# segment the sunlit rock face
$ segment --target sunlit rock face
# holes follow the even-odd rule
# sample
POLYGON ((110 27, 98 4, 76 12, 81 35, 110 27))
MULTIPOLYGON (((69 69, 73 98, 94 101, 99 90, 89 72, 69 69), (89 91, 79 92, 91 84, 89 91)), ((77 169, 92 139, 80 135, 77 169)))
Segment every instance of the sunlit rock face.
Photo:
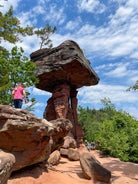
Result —
POLYGON ((52 92, 56 85, 62 84, 63 83, 67 83, 72 87, 77 89, 78 88, 85 86, 89 86, 98 84, 99 78, 97 74, 95 72, 90 65, 90 62, 87 60, 79 46, 76 42, 69 40, 67 40, 58 46, 51 49, 41 49, 34 52, 30 55, 31 59, 31 60, 35 62, 37 66, 36 74, 39 78, 39 82, 37 86, 40 89, 47 91, 52 92))
POLYGON ((0 149, 0 183, 2 184, 6 184, 10 175, 11 175, 12 170, 15 162, 15 158, 14 155, 5 152, 0 149))
POLYGON ((12 171, 18 170, 27 166, 29 166, 43 161, 48 159, 50 155, 54 150, 58 149, 63 145, 64 141, 64 137, 68 134, 72 127, 72 123, 69 120, 65 119, 57 119, 50 122, 44 119, 40 119, 36 117, 32 114, 25 110, 12 108, 12 107, 4 105, 0 105, 0 149, 1 149, 6 152, 11 154, 14 155, 15 159, 15 163, 13 166, 12 171))
POLYGON ((68 119, 73 123, 73 127, 71 132, 76 140, 83 140, 83 131, 81 127, 78 123, 77 110, 78 99, 77 98, 78 88, 85 86, 89 86, 98 84, 99 80, 98 76, 92 68, 89 61, 87 60, 82 51, 77 43, 71 40, 67 40, 58 46, 54 48, 50 49, 47 48, 38 50, 34 52, 30 55, 31 60, 35 62, 37 67, 36 71, 36 75, 39 79, 39 83, 35 86, 38 88, 46 91, 51 92, 51 96, 48 101, 44 113, 44 118, 48 120, 48 121, 53 120, 59 118, 68 119))

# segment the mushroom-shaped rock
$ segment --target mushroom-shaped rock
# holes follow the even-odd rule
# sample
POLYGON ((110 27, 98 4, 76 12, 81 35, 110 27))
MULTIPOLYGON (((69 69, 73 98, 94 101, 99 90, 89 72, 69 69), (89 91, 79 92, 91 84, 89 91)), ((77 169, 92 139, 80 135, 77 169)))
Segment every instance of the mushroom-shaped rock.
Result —
POLYGON ((35 62, 37 66, 36 75, 39 79, 39 82, 36 87, 43 90, 47 91, 52 92, 54 87, 62 83, 67 83, 71 86, 76 89, 81 87, 84 86, 88 86, 95 85, 98 83, 99 79, 97 75, 90 65, 90 63, 85 57, 82 50, 80 48, 77 43, 71 40, 67 40, 58 46, 51 49, 46 48, 38 50, 30 54, 31 60, 35 62))

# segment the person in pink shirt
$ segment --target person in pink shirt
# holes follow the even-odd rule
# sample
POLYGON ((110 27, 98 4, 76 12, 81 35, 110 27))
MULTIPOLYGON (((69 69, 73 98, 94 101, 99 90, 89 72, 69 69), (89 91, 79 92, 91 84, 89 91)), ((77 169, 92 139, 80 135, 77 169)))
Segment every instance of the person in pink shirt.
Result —
POLYGON ((12 93, 14 100, 14 107, 17 108, 22 108, 22 105, 23 97, 24 95, 24 100, 26 104, 26 93, 24 87, 23 87, 21 82, 20 81, 14 89, 13 89, 12 93))

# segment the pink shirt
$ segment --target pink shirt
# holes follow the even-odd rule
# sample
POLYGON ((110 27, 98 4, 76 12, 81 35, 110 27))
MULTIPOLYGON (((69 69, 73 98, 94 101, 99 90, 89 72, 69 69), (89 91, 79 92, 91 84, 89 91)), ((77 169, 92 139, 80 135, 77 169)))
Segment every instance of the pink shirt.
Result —
POLYGON ((14 99, 22 99, 22 97, 24 89, 23 87, 19 86, 20 87, 16 87, 14 90, 14 99))

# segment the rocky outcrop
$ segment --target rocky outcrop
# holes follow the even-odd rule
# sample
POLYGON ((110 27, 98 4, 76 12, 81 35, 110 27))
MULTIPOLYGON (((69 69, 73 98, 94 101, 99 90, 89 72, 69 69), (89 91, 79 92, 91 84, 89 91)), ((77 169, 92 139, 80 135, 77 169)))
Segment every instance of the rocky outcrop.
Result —
POLYGON ((0 184, 6 184, 9 177, 10 176, 13 169, 13 167, 15 163, 15 159, 14 155, 13 155, 9 153, 3 152, 5 151, 0 150, 0 184))
POLYGON ((86 58, 84 55, 83 51, 82 51, 77 43, 71 40, 66 40, 58 46, 51 49, 44 49, 38 50, 30 54, 31 60, 35 62, 37 66, 36 75, 39 79, 39 83, 37 85, 38 88, 47 91, 52 92, 55 86, 64 83, 68 83, 72 87, 76 89, 84 86, 88 86, 95 85, 98 83, 99 79, 98 75, 95 72, 90 65, 90 63, 86 58))
POLYGON ((3 151, 8 152, 14 155, 16 160, 12 170, 14 171, 43 161, 48 159, 51 152, 55 150, 60 148, 64 141, 64 138, 68 133, 72 127, 72 125, 70 121, 66 119, 58 119, 51 122, 48 122, 48 121, 44 119, 40 119, 36 117, 32 114, 27 111, 20 109, 16 109, 9 106, 1 105, 0 106, 0 147, 3 151))
POLYGON ((78 123, 77 110, 77 106, 78 102, 77 97, 77 93, 78 93, 77 89, 84 86, 89 86, 98 84, 99 78, 98 76, 92 68, 89 61, 85 57, 83 52, 77 43, 71 40, 67 40, 58 46, 54 48, 50 49, 43 49, 33 52, 30 56, 32 61, 36 62, 36 75, 39 79, 39 83, 35 86, 38 88, 52 93, 51 98, 47 101, 47 105, 44 112, 44 118, 48 120, 48 121, 53 120, 59 118, 63 118, 68 119, 72 122, 73 126, 71 131, 78 145, 79 145, 83 137, 83 131, 81 127, 78 123))

